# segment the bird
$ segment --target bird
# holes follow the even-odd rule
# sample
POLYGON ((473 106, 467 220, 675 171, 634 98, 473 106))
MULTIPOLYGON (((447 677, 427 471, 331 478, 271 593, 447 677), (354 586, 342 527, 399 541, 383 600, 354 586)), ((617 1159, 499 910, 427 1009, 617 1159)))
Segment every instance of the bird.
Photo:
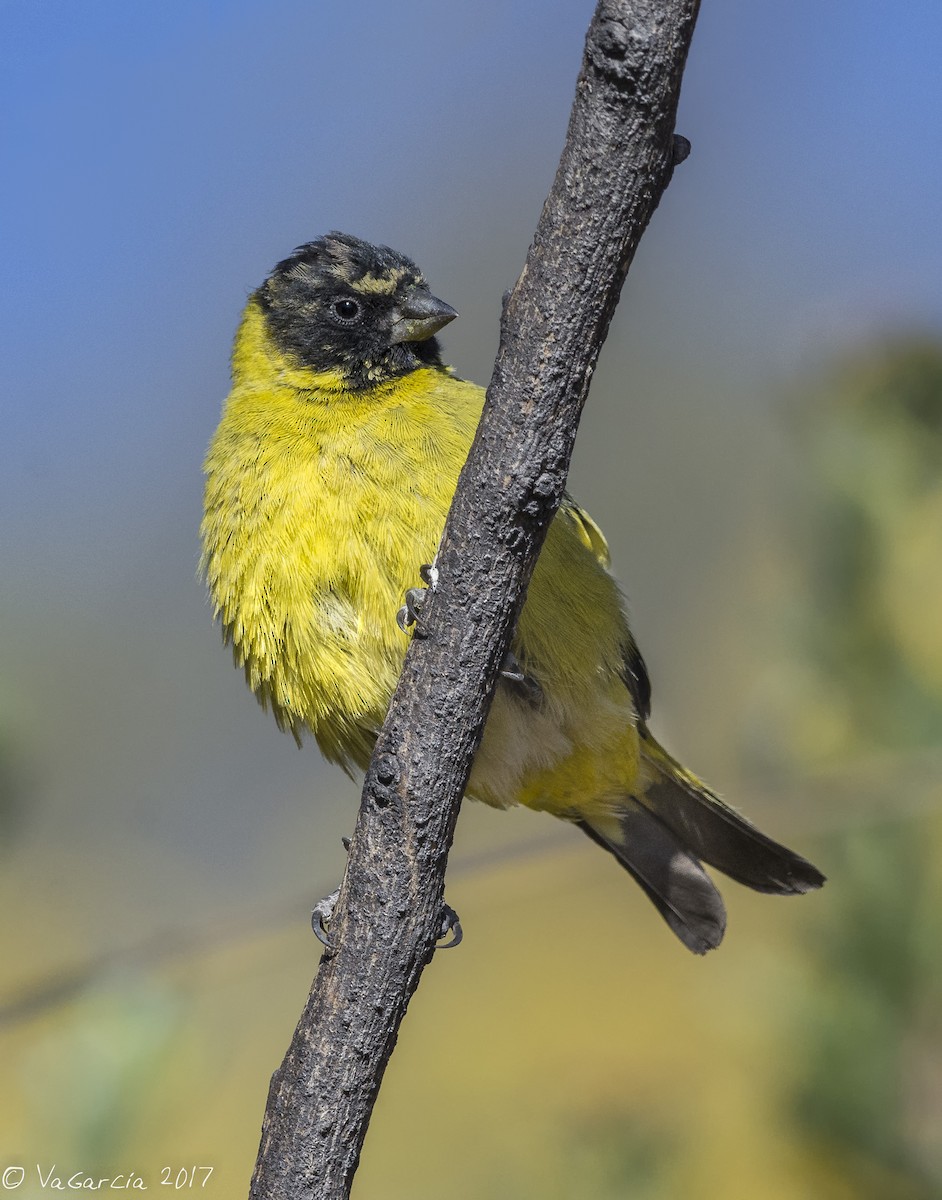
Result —
MULTIPOLYGON (((299 246, 249 296, 236 333, 231 358, 232 386, 206 456, 201 567, 222 632, 257 699, 298 742, 309 732, 326 758, 350 772, 365 770, 403 664, 412 609, 402 619, 403 596, 415 596, 434 559, 456 484, 481 414, 485 391, 444 363, 437 334, 459 314, 434 294, 413 260, 390 248, 335 231, 299 246)), ((726 927, 725 902, 704 864, 761 893, 797 894, 820 887, 825 877, 808 860, 765 835, 671 756, 650 732, 651 690, 648 672, 629 625, 605 537, 589 514, 566 493, 547 530, 465 793, 498 809, 521 804, 573 823, 626 868, 685 947, 699 955, 719 945, 726 927)))

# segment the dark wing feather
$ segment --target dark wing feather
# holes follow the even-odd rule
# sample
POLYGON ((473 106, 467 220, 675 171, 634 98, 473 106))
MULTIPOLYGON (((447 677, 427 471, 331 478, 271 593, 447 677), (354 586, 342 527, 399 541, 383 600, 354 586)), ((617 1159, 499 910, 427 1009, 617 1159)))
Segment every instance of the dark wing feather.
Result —
POLYGON ((726 915, 722 897, 697 860, 651 812, 629 796, 619 807, 620 838, 616 843, 585 821, 578 822, 579 827, 594 841, 609 851, 640 885, 673 931, 688 949, 697 954, 703 954, 719 945, 725 931, 726 915))

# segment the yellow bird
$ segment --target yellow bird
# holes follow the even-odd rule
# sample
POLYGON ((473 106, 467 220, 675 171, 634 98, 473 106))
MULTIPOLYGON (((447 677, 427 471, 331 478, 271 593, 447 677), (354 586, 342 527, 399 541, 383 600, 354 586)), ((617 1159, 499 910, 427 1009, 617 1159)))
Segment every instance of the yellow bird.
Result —
MULTIPOLYGON (((420 585, 420 565, 433 562, 453 493, 481 413, 484 391, 443 364, 435 334, 458 314, 431 293, 416 264, 396 251, 333 232, 293 251, 249 298, 231 356, 233 385, 207 456, 202 563, 217 617, 254 694, 297 739, 310 730, 326 757, 348 769, 365 769, 400 671, 408 640, 395 618, 407 591, 420 585)), ((500 809, 518 803, 575 823, 628 869, 684 944, 698 954, 719 945, 727 921, 723 902, 700 860, 758 891, 801 894, 825 881, 811 863, 765 836, 671 758, 647 730, 651 688, 610 567, 606 541, 593 520, 567 496, 551 525, 513 638, 513 660, 501 678, 466 794, 500 809)))

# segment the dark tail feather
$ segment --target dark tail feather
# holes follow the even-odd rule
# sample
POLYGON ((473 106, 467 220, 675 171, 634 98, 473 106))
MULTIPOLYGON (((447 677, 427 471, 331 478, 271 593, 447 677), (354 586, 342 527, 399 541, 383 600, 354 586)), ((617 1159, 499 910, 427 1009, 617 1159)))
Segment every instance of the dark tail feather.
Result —
POLYGON ((618 813, 619 833, 616 841, 585 821, 578 822, 579 827, 594 841, 612 853, 637 881, 677 936, 694 953, 703 954, 719 945, 726 927, 726 913, 722 898, 700 864, 661 820, 632 798, 627 798, 618 813))
POLYGON ((643 790, 640 800, 690 852, 738 882, 761 892, 784 894, 803 893, 821 886, 825 881, 824 875, 806 859, 769 838, 727 805, 698 780, 683 769, 648 735, 641 745, 644 760, 654 778, 643 790))

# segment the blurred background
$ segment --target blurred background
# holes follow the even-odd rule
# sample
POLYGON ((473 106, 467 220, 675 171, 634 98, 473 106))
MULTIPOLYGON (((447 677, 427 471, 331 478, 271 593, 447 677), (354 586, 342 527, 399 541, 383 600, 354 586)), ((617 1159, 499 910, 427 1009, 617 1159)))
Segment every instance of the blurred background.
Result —
MULTIPOLYGON (((684 84, 678 127, 693 143, 643 241, 591 391, 570 485, 606 530, 655 686, 655 729, 672 750, 771 833, 812 857, 832 879, 823 893, 792 901, 727 887, 730 928, 722 950, 702 961, 686 954, 620 870, 577 832, 530 813, 463 812, 447 890, 467 929, 463 947, 434 961, 411 1008, 374 1117, 354 1195, 371 1198, 839 1200, 942 1197, 942 377, 942 278, 939 47, 942 12, 934 2, 704 3, 684 84)), ((337 227, 412 255, 462 318, 445 332, 446 356, 462 374, 486 384, 496 348, 501 293, 516 280, 561 148, 591 2, 360 3, 7 0, 0 10, 5 155, 0 570, 0 1166, 27 1164, 23 1195, 40 1195, 33 1165, 107 1176, 134 1170, 157 1187, 163 1168, 214 1167, 206 1195, 246 1194, 271 1071, 280 1063, 319 957, 308 926, 311 903, 339 880, 359 789, 307 747, 300 752, 257 707, 222 647, 196 574, 202 455, 226 391, 229 342, 246 295, 294 245, 337 227)))

